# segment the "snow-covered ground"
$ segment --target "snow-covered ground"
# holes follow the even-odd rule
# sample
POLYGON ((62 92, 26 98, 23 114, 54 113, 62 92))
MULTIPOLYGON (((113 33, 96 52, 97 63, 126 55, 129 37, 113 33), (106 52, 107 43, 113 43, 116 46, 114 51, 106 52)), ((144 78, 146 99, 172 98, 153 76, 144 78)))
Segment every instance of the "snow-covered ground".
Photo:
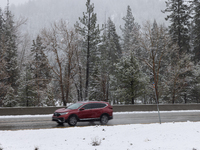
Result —
MULTIPOLYGON (((120 150, 200 150, 200 122, 175 122, 173 123, 151 124, 136 124, 128 125, 106 126, 98 126, 76 127, 69 127, 52 129, 30 130, 6 131, 0 131, 0 149, 7 150, 34 150, 38 148, 40 150, 59 150, 57 149, 66 150, 120 150), (98 144, 95 146, 93 145, 98 144)), ((137 113, 135 112, 128 112, 131 113, 137 113)))

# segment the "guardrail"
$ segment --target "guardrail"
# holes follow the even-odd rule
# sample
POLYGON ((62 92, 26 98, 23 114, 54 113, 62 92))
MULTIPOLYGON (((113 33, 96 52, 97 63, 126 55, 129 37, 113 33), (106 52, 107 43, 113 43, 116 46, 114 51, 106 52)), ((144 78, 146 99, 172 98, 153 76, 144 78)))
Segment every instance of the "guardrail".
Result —
MULTIPOLYGON (((0 116, 9 115, 36 115, 49 114, 53 114, 53 112, 57 109, 62 108, 64 107, 29 107, 17 108, 19 107, 11 108, 6 108, 2 107, 4 108, 0 108, 0 116)), ((114 105, 113 107, 113 111, 116 112, 136 111, 157 111, 157 105, 114 105)), ((165 105, 159 105, 159 107, 160 111, 164 111, 181 110, 200 110, 200 104, 169 104, 165 105)))

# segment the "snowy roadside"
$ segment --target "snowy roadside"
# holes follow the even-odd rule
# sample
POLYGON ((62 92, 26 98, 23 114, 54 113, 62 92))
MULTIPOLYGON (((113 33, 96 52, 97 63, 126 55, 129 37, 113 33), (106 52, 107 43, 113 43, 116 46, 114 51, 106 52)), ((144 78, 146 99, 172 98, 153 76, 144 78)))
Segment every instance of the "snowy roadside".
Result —
MULTIPOLYGON (((2 118, 25 118, 34 117, 32 118, 36 117, 34 118, 41 117, 52 117, 53 111, 52 114, 42 115, 16 115, 8 116, 10 115, 6 116, 0 116, 0 120, 2 118)), ((113 113, 114 115, 117 114, 115 115, 120 114, 133 114, 142 113, 140 114, 145 113, 159 113, 156 111, 134 111, 132 112, 115 112, 113 113)), ((185 112, 200 112, 200 110, 180 110, 178 111, 160 111, 160 113, 170 113, 185 112)))
POLYGON ((128 125, 106 126, 73 127, 54 129, 27 130, 9 131, 0 131, 0 149, 7 150, 55 150, 59 149, 84 150, 200 150, 200 122, 185 122, 183 123, 174 123, 152 124, 140 124, 128 125))

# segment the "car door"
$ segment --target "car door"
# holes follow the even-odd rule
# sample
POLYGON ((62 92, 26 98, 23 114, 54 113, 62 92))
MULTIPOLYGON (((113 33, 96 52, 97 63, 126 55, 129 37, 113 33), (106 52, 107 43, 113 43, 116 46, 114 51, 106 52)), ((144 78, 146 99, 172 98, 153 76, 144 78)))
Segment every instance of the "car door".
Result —
POLYGON ((90 104, 85 104, 84 106, 79 109, 78 116, 80 120, 87 120, 91 118, 92 118, 92 114, 91 111, 92 105, 90 104))
POLYGON ((91 111, 92 115, 92 118, 97 119, 99 119, 102 114, 103 108, 107 105, 100 103, 94 103, 93 102, 91 111))

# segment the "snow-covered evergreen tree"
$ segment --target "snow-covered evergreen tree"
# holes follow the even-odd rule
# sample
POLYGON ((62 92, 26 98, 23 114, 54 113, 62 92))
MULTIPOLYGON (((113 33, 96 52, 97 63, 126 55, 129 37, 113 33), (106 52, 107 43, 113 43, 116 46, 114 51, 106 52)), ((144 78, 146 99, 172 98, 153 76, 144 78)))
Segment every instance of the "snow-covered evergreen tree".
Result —
POLYGON ((116 28, 114 22, 110 19, 112 18, 108 18, 108 20, 106 24, 105 25, 104 32, 102 37, 102 41, 99 47, 99 49, 101 53, 100 64, 100 68, 101 76, 100 78, 101 88, 100 90, 101 92, 99 97, 103 100, 107 100, 105 101, 111 100, 111 91, 110 86, 112 86, 110 82, 110 78, 112 78, 115 74, 114 69, 115 71, 115 67, 114 64, 118 62, 121 57, 122 54, 121 47, 119 40, 120 37, 118 35, 116 31, 116 28))
MULTIPOLYGON (((186 59, 184 58, 191 59, 190 56, 187 55, 191 54, 191 46, 190 48, 191 43, 190 34, 189 30, 191 26, 190 24, 191 18, 191 10, 190 3, 189 1, 179 0, 168 0, 166 3, 166 7, 167 7, 163 12, 171 13, 167 16, 166 20, 169 20, 170 24, 169 28, 169 32, 171 35, 173 42, 179 46, 179 58, 182 59, 186 59)), ((186 104, 189 94, 190 96, 190 88, 192 81, 190 80, 185 80, 187 78, 191 78, 192 73, 190 71, 186 71, 185 73, 178 76, 179 79, 180 77, 180 80, 184 80, 184 85, 183 87, 182 85, 182 89, 179 94, 181 95, 180 99, 185 99, 183 100, 186 104)), ((186 62, 184 66, 184 64, 182 64, 182 68, 187 68, 186 62)))
POLYGON ((19 106, 37 106, 38 104, 37 94, 37 90, 35 84, 34 77, 34 73, 32 73, 31 63, 27 63, 25 69, 25 71, 21 73, 20 79, 18 80, 19 84, 18 93, 18 100, 19 106))
POLYGON ((18 66, 17 57, 18 55, 17 50, 16 39, 17 39, 14 22, 13 16, 9 10, 9 8, 7 5, 7 9, 5 13, 5 28, 4 32, 5 36, 4 35, 5 41, 5 58, 4 58, 6 62, 6 71, 8 74, 9 78, 8 79, 8 83, 6 84, 11 84, 11 85, 15 90, 17 86, 16 83, 16 82, 19 77, 19 73, 18 66))
POLYGON ((13 107, 17 105, 18 103, 16 95, 14 92, 14 89, 10 86, 7 91, 7 93, 3 101, 4 108, 5 107, 13 107))
POLYGON ((47 62, 46 57, 44 53, 44 51, 45 47, 42 44, 42 40, 40 36, 37 36, 37 38, 35 42, 33 39, 33 44, 31 48, 32 63, 31 68, 32 66, 32 72, 34 75, 33 80, 35 80, 35 85, 34 85, 37 90, 37 94, 38 104, 39 106, 41 102, 42 102, 45 96, 45 89, 47 88, 47 84, 50 82, 51 78, 51 74, 50 69, 47 62))
POLYGON ((3 99, 6 93, 6 82, 5 82, 7 77, 8 77, 7 73, 5 69, 5 63, 6 63, 4 59, 5 57, 4 38, 5 34, 4 36, 5 22, 3 17, 3 13, 0 7, 0 106, 4 105, 3 104, 3 99))
POLYGON ((78 21, 75 25, 75 27, 82 37, 83 39, 82 43, 84 54, 84 60, 86 73, 85 82, 85 99, 88 100, 90 99, 90 95, 93 95, 92 92, 89 91, 92 90, 97 86, 99 85, 98 80, 96 80, 96 76, 98 76, 99 72, 94 69, 98 67, 94 65, 98 65, 99 58, 98 45, 100 41, 100 32, 99 25, 97 25, 97 16, 95 12, 94 14, 94 4, 91 4, 90 0, 87 0, 86 5, 87 11, 83 13, 83 17, 81 18, 79 17, 80 24, 78 21))
POLYGON ((9 9, 9 4, 3 13, 1 9, 0 10, 0 62, 1 68, 0 66, 1 74, 0 85, 2 89, 0 93, 0 105, 2 105, 1 103, 5 96, 8 102, 8 98, 10 98, 10 96, 7 96, 5 95, 8 94, 10 95, 12 91, 13 93, 12 94, 16 94, 18 84, 17 86, 16 82, 19 76, 18 64, 17 57, 18 55, 17 50, 17 46, 16 39, 17 41, 16 29, 13 16, 9 9))
POLYGON ((192 98, 191 102, 196 103, 200 103, 200 63, 198 63, 192 71, 193 75, 193 85, 191 87, 191 100, 192 98))
POLYGON ((139 44, 138 43, 138 41, 137 37, 139 33, 140 28, 139 24, 135 22, 135 18, 133 16, 132 11, 130 7, 129 5, 127 8, 127 13, 125 17, 123 17, 124 23, 125 21, 124 28, 121 27, 122 33, 122 42, 123 40, 122 45, 123 52, 124 54, 122 55, 129 55, 129 53, 133 48, 134 45, 135 54, 138 54, 139 56, 139 51, 137 50, 135 45, 139 44))
POLYGON ((44 104, 42 105, 51 106, 56 106, 56 100, 54 98, 54 91, 55 93, 54 88, 52 83, 49 83, 47 86, 45 93, 45 97, 42 103, 44 104))
POLYGON ((134 51, 130 52, 129 51, 130 55, 127 56, 123 56, 120 60, 120 62, 115 64, 116 68, 116 79, 118 82, 115 93, 117 96, 118 100, 123 103, 124 102, 128 104, 134 104, 136 99, 144 94, 145 84, 145 78, 141 72, 139 63, 136 57, 135 56, 134 51))
POLYGON ((200 10, 199 12, 200 8, 200 1, 198 0, 193 0, 193 11, 194 13, 193 20, 192 24, 193 22, 192 30, 193 40, 192 44, 193 48, 193 59, 195 62, 196 63, 200 62, 200 10))
POLYGON ((170 24, 169 28, 169 32, 171 35, 174 43, 178 45, 180 49, 179 53, 186 53, 190 52, 190 45, 189 28, 191 15, 190 17, 190 10, 191 12, 189 5, 183 0, 170 0, 166 1, 166 6, 167 8, 162 12, 166 12, 171 14, 167 15, 166 20, 169 20, 170 24))
POLYGON ((190 74, 192 71, 194 67, 193 63, 190 60, 190 55, 184 55, 186 54, 179 55, 178 51, 180 50, 178 49, 173 51, 168 55, 169 60, 167 61, 168 63, 169 64, 165 66, 167 67, 164 73, 164 82, 163 87, 165 87, 165 92, 162 94, 167 97, 164 97, 163 100, 167 100, 167 102, 174 103, 184 103, 191 102, 191 90, 192 90, 194 85, 191 84, 192 80, 193 80, 190 74), (187 96, 187 98, 184 97, 187 96))
POLYGON ((31 56, 33 57, 32 64, 33 69, 34 67, 35 77, 38 81, 37 81, 38 83, 37 84, 41 87, 46 87, 46 85, 49 81, 51 77, 51 74, 46 57, 44 53, 44 51, 45 47, 42 44, 42 40, 40 36, 37 36, 37 37, 36 41, 33 41, 33 44, 31 48, 31 56))

